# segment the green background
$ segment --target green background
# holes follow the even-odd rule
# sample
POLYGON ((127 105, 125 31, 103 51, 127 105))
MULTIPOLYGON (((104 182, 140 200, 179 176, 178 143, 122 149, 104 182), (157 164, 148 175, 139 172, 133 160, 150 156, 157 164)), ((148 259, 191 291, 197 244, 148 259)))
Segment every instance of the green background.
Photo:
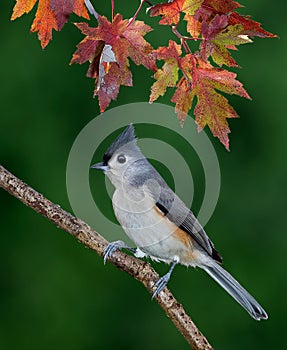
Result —
MULTIPOLYGON (((240 280, 265 307, 270 316, 268 321, 256 322, 203 272, 177 266, 169 287, 216 349, 250 349, 285 348, 284 334, 286 327, 286 250, 287 238, 286 231, 287 129, 286 106, 286 3, 265 1, 244 2, 243 13, 252 15, 254 19, 263 23, 263 27, 279 35, 281 40, 256 39, 254 44, 242 46, 234 55, 243 69, 237 69, 238 77, 253 98, 251 102, 238 97, 229 99, 242 118, 229 121, 231 128, 231 152, 227 152, 217 139, 211 137, 219 158, 222 175, 222 187, 217 207, 206 229, 224 256, 225 267, 240 280)), ((107 349, 189 349, 188 345, 156 303, 139 283, 109 264, 104 266, 101 258, 8 194, 0 190, 1 222, 0 267, 0 349, 68 349, 72 350, 107 349)), ((53 33, 53 40, 43 52, 36 36, 28 31, 35 11, 13 22, 9 21, 15 1, 0 1, 0 32, 1 44, 0 67, 0 155, 1 163, 16 175, 65 209, 70 211, 65 182, 67 158, 75 137, 86 124, 98 114, 97 100, 92 98, 93 81, 85 77, 87 65, 69 65, 71 56, 82 36, 71 22, 80 21, 75 15, 60 33, 53 33)), ((111 107, 132 102, 147 101, 152 80, 151 73, 132 64, 134 88, 122 88, 118 99, 111 107)), ((172 36, 167 28, 161 27, 147 37, 155 47, 166 44, 172 36)), ((117 2, 119 11, 129 18, 139 2, 117 2)), ((199 174, 195 175, 197 192, 194 211, 200 206, 200 194, 205 190, 199 174)), ((110 7, 99 0, 97 10, 109 16, 110 7)), ((168 269, 166 265, 154 265, 161 275, 168 269)), ((139 136, 149 135, 149 130, 139 129, 139 136)), ((155 28, 158 19, 147 20, 155 28)), ((139 18, 146 19, 144 11, 139 18)), ((168 103, 168 98, 159 101, 168 103)))

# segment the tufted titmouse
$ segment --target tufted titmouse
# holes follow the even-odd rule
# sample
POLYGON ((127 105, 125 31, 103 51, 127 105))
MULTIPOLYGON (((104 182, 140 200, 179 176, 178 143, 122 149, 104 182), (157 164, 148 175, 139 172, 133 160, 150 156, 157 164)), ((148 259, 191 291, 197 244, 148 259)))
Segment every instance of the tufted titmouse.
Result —
POLYGON ((221 286, 256 320, 267 319, 267 313, 259 304, 231 275, 220 266, 222 259, 212 242, 193 214, 169 187, 164 180, 142 153, 137 144, 134 132, 134 128, 131 123, 115 140, 107 150, 103 157, 103 161, 92 166, 92 168, 102 170, 109 178, 115 188, 112 201, 115 214, 119 222, 129 237, 136 245, 136 249, 131 248, 122 241, 111 242, 105 250, 104 261, 111 256, 116 249, 126 249, 134 253, 138 257, 147 256, 157 261, 163 261, 167 263, 172 263, 170 270, 156 282, 153 297, 157 295, 167 284, 174 268, 178 263, 188 266, 198 266, 203 269, 221 286))

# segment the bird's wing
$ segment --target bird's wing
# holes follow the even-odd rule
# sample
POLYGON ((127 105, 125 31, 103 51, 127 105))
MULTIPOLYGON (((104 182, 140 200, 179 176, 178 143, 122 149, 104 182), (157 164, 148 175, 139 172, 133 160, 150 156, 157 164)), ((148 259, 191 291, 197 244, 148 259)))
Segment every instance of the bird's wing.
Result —
POLYGON ((153 198, 155 202, 157 207, 168 219, 174 223, 193 238, 202 249, 208 253, 212 258, 221 263, 222 262, 222 258, 215 248, 212 242, 207 235, 204 230, 190 209, 188 209, 181 199, 171 190, 161 177, 162 182, 154 184, 149 182, 148 186, 149 192, 153 198))

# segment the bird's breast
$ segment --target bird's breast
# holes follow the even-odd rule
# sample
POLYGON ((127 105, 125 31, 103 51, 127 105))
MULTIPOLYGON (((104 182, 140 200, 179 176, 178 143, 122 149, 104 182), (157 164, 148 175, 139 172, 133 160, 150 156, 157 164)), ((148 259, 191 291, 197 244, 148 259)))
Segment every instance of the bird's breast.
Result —
POLYGON ((179 228, 164 215, 156 206, 152 198, 146 196, 138 201, 119 190, 116 190, 113 197, 113 206, 116 217, 130 239, 146 254, 154 258, 164 260, 168 262, 173 260, 175 256, 179 257, 181 264, 193 265, 197 253, 194 249, 193 240, 187 233, 179 228))

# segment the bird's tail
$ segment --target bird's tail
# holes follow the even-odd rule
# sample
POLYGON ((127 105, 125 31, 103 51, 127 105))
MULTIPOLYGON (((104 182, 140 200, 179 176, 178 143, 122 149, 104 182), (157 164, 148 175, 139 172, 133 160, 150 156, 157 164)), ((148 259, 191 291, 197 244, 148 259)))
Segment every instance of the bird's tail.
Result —
POLYGON ((267 319, 269 317, 265 311, 253 297, 233 278, 229 273, 216 263, 214 265, 210 266, 203 266, 203 269, 221 286, 250 314, 255 320, 267 319))

